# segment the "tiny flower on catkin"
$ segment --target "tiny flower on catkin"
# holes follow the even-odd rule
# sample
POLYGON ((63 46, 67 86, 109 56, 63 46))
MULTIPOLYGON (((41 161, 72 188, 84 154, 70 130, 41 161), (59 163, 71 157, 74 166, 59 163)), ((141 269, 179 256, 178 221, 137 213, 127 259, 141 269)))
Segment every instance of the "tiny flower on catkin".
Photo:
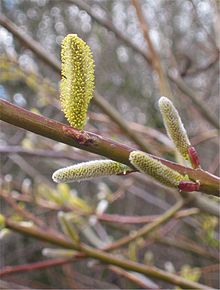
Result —
POLYGON ((94 63, 93 59, 92 54, 88 45, 81 39, 75 34, 68 34, 62 42, 61 49, 62 72, 61 87, 60 85, 61 93, 61 103, 62 109, 65 115, 71 126, 80 130, 84 128, 86 121, 88 106, 93 94, 94 86, 94 63))
POLYGON ((112 175, 122 174, 126 174, 126 172, 131 171, 131 168, 123 164, 110 160, 96 160, 94 161, 84 162, 64 168, 62 168, 58 170, 53 173, 52 178, 55 182, 60 183, 68 183, 76 181, 88 180, 97 177, 102 177, 112 175))
POLYGON ((159 106, 163 119, 167 132, 169 136, 174 143, 177 149, 183 157, 184 159, 189 160, 190 160, 188 152, 188 149, 191 145, 189 140, 187 134, 180 117, 177 110, 176 109, 173 104, 169 99, 165 97, 161 97, 159 101, 159 106))
POLYGON ((163 184, 170 187, 174 187, 178 188, 180 181, 187 180, 188 180, 188 178, 180 174, 174 170, 166 166, 159 161, 151 157, 147 154, 141 151, 132 151, 129 156, 129 159, 132 165, 141 172, 145 174, 147 174, 153 177, 163 184))

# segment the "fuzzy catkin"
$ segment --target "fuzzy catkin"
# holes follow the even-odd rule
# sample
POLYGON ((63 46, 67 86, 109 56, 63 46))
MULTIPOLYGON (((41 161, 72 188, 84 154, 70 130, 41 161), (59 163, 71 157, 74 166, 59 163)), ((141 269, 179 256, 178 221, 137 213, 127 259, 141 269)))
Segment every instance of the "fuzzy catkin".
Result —
POLYGON ((159 161, 154 159, 147 154, 141 151, 132 151, 129 156, 129 159, 132 165, 142 173, 150 175, 163 184, 170 187, 178 187, 180 181, 186 179, 186 178, 174 170, 171 169, 163 164, 159 161))
POLYGON ((184 127, 178 112, 171 101, 167 98, 165 97, 161 97, 159 101, 159 106, 163 119, 166 129, 168 135, 174 143, 177 149, 183 157, 184 159, 189 160, 189 158, 188 149, 191 145, 184 127))
POLYGON ((81 39, 75 34, 69 34, 63 39, 61 47, 61 62, 62 60, 61 73, 62 76, 60 88, 61 92, 61 106, 66 118, 72 127, 82 130, 86 124, 88 106, 93 94, 94 88, 94 63, 91 51, 88 45, 81 39))
POLYGON ((60 183, 68 183, 78 181, 87 180, 98 177, 102 177, 112 175, 122 174, 126 174, 126 172, 131 171, 131 168, 123 164, 110 160, 97 160, 93 161, 85 162, 74 165, 68 167, 62 168, 58 170, 53 173, 52 178, 55 182, 60 183))

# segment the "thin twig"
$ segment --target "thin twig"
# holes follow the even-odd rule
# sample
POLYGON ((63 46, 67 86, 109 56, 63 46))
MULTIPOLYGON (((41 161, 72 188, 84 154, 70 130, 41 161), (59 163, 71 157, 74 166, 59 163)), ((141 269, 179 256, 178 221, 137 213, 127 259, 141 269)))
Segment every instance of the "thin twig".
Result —
MULTIPOLYGON (((159 215, 136 216, 129 216, 114 214, 107 214, 103 213, 103 214, 96 215, 99 220, 101 221, 114 223, 127 224, 144 224, 155 221, 156 220, 159 218, 159 215)), ((178 212, 173 217, 177 219, 185 217, 192 215, 195 215, 199 213, 200 212, 199 209, 195 208, 189 208, 191 209, 182 210, 178 212)))
POLYGON ((23 217, 30 221, 32 221, 37 225, 42 228, 46 228, 46 224, 39 218, 34 215, 24 208, 18 205, 14 199, 12 198, 10 194, 3 191, 1 191, 0 194, 1 198, 2 196, 6 202, 18 213, 23 217))
POLYGON ((124 237, 116 241, 105 247, 104 246, 104 250, 113 250, 123 246, 141 237, 144 237, 150 234, 162 224, 166 222, 174 216, 179 209, 183 207, 184 203, 184 200, 182 199, 181 198, 178 202, 167 211, 163 214, 157 219, 151 223, 146 225, 140 229, 135 232, 130 233, 130 235, 124 237))
POLYGON ((0 269, 0 277, 6 276, 7 275, 16 274, 21 272, 25 272, 29 271, 46 269, 46 268, 58 266, 70 263, 72 263, 76 260, 83 257, 83 255, 78 254, 74 255, 74 259, 72 258, 64 258, 50 259, 33 263, 20 265, 12 266, 6 266, 0 269))
POLYGON ((151 61, 152 61, 152 66, 157 73, 159 78, 160 95, 164 96, 171 96, 171 92, 170 89, 165 73, 164 73, 160 58, 154 47, 150 37, 149 35, 149 31, 147 22, 142 12, 141 6, 138 0, 132 0, 132 3, 136 10, 136 13, 140 24, 141 30, 142 28, 144 38, 147 45, 149 49, 151 61))
POLYGON ((153 239, 157 242, 164 244, 168 246, 177 248, 187 252, 190 252, 197 255, 213 260, 213 259, 219 261, 219 256, 214 253, 212 253, 201 247, 197 244, 196 244, 191 241, 190 242, 190 243, 185 241, 181 239, 175 239, 158 235, 158 236, 156 235, 153 239))
POLYGON ((152 287, 154 290, 159 289, 160 289, 158 285, 157 285, 152 281, 144 281, 134 273, 131 273, 120 268, 115 266, 108 266, 108 270, 109 269, 115 273, 123 277, 124 277, 134 283, 140 287, 144 289, 150 289, 152 290, 152 287))

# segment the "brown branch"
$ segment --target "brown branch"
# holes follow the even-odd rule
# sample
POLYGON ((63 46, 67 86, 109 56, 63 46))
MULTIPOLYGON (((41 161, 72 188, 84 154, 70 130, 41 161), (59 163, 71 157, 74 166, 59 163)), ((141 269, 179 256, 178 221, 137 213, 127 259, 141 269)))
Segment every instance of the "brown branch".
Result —
POLYGON ((210 124, 212 124, 215 128, 220 129, 220 125, 219 121, 215 118, 214 118, 212 113, 208 110, 206 104, 204 104, 201 100, 196 94, 182 79, 178 73, 175 73, 169 72, 168 75, 170 79, 174 81, 178 88, 185 94, 190 97, 190 98, 192 102, 206 120, 208 120, 210 124))
MULTIPOLYGON (((135 149, 95 134, 87 131, 79 131, 71 127, 45 117, 35 114, 20 107, 14 105, 4 100, 0 100, 0 115, 2 120, 8 123, 35 133, 37 134, 68 145, 90 152, 95 153, 125 164, 132 167, 129 161, 129 155, 131 151, 135 150, 135 149)), ((182 166, 173 162, 151 155, 152 157, 161 161, 162 163, 184 175, 186 174, 193 180, 200 180, 201 186, 201 191, 218 196, 219 192, 219 188, 220 178, 209 173, 201 169, 194 169, 182 166)))
POLYGON ((17 204, 16 202, 7 191, 7 194, 5 191, 1 191, 0 194, 0 196, 4 198, 7 203, 19 214, 26 219, 33 222, 37 225, 42 228, 46 228, 46 225, 42 220, 31 213, 24 208, 17 204))
POLYGON ((82 244, 78 246, 74 245, 69 241, 55 235, 46 232, 36 227, 28 227, 23 225, 19 223, 6 218, 5 221, 5 226, 10 229, 20 233, 58 246, 63 248, 72 249, 76 250, 88 257, 94 258, 99 260, 105 263, 117 266, 127 270, 141 273, 150 277, 165 281, 171 284, 179 286, 185 289, 200 289, 209 290, 213 289, 207 286, 194 282, 188 280, 182 277, 169 273, 158 268, 130 261, 121 257, 119 258, 113 255, 86 245, 82 244))
POLYGON ((132 0, 132 3, 136 10, 136 12, 140 25, 141 28, 143 32, 143 35, 149 49, 151 61, 152 61, 152 66, 157 73, 159 78, 159 80, 160 94, 166 96, 171 96, 171 92, 169 86, 165 73, 164 73, 160 58, 154 47, 149 35, 149 30, 147 22, 142 12, 141 6, 138 0, 132 0))
POLYGON ((155 241, 159 243, 164 244, 167 246, 174 247, 179 249, 183 251, 190 252, 199 256, 213 260, 215 260, 219 261, 219 259, 218 255, 215 254, 217 253, 210 252, 206 249, 191 241, 189 242, 187 242, 182 239, 176 239, 159 235, 155 235, 154 240, 155 241))
MULTIPOLYGON (((66 159, 73 160, 75 159, 73 155, 68 153, 60 152, 55 151, 46 149, 36 149, 38 148, 30 149, 24 148, 20 146, 0 146, 0 153, 13 154, 26 155, 32 157, 52 158, 57 159, 66 159)), ((77 158, 78 160, 78 155, 77 158)))
POLYGON ((2 14, 0 14, 0 24, 13 34, 15 37, 19 39, 24 46, 30 49, 42 60, 48 65, 53 68, 56 72, 60 73, 60 63, 48 53, 46 55, 45 50, 37 41, 35 41, 29 36, 20 30, 12 21, 2 14))
MULTIPOLYGON (((129 216, 114 214, 109 214, 103 213, 95 216, 101 221, 113 223, 128 224, 144 224, 155 221, 156 220, 159 218, 159 215, 136 216, 129 216)), ((178 219, 180 218, 187 217, 191 215, 195 215, 199 213, 200 212, 199 209, 195 208, 189 208, 191 209, 182 210, 178 212, 174 215, 174 218, 178 219)))

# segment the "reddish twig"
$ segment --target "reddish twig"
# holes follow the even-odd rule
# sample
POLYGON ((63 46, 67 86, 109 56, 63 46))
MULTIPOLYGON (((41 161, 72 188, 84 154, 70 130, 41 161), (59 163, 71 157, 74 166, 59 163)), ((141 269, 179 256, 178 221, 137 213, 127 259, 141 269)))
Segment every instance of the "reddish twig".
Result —
POLYGON ((85 256, 81 254, 74 254, 74 259, 72 258, 64 258, 50 259, 42 261, 32 263, 28 264, 19 265, 13 266, 6 266, 0 269, 0 277, 17 273, 30 271, 37 270, 41 270, 46 268, 58 266, 74 262, 77 258, 77 260, 85 256))

